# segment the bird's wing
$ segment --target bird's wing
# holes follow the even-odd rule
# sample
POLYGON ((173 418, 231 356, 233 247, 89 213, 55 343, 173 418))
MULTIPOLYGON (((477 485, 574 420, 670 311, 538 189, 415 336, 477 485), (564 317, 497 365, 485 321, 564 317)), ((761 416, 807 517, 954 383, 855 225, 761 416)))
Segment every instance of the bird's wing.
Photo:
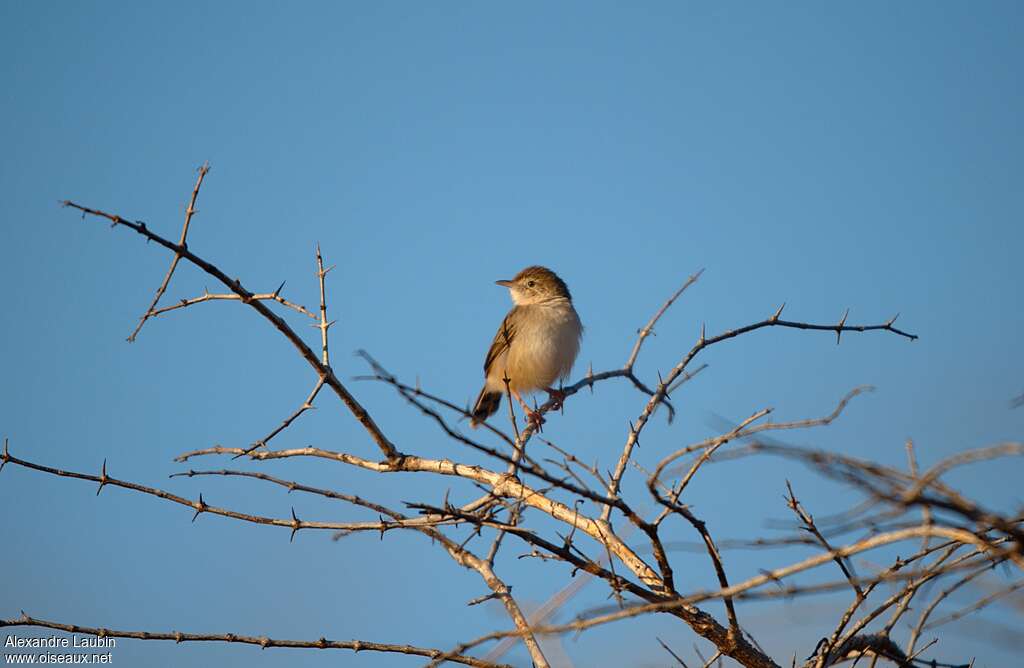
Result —
POLYGON ((492 365, 502 354, 509 350, 510 346, 516 335, 516 328, 515 324, 518 318, 514 317, 519 307, 515 307, 507 314, 497 332, 491 345, 484 362, 484 368, 485 378, 489 375, 492 365))

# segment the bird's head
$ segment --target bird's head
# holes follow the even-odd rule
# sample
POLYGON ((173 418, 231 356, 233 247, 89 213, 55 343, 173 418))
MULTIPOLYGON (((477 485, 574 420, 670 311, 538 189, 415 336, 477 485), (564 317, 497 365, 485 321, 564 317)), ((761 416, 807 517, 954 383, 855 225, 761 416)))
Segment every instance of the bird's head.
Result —
POLYGON ((549 269, 541 266, 531 266, 521 270, 512 280, 498 280, 495 284, 507 287, 515 304, 522 305, 541 303, 557 299, 571 300, 570 292, 565 282, 549 269))

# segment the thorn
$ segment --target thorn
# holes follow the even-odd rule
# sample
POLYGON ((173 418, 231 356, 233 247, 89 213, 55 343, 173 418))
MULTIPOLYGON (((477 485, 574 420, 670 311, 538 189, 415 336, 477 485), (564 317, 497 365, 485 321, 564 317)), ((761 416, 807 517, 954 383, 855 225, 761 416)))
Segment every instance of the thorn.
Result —
POLYGON ((8 446, 8 438, 5 436, 3 450, 0 463, 0 472, 3 468, 9 460, 10 458, 8 446))
POLYGON ((273 295, 275 298, 279 296, 286 282, 287 281, 282 281, 282 282, 278 288, 278 289, 274 291, 273 295))
POLYGON ((901 313, 897 313, 886 323, 886 327, 891 327, 897 319, 901 313))
POLYGON ((628 423, 630 428, 630 434, 634 440, 634 446, 639 447, 639 437, 637 432, 632 421, 628 419, 628 423))
POLYGON ((107 482, 106 462, 106 458, 105 458, 102 465, 101 472, 101 477, 98 489, 97 488, 96 495, 98 496, 107 482))
MULTIPOLYGON (((466 606, 474 606, 489 600, 493 600, 501 596, 496 592, 490 593, 473 599, 467 602, 466 606)), ((508 588, 511 590, 511 587, 508 588)))
POLYGON ((706 340, 705 329, 705 323, 702 322, 700 338, 699 341, 699 345, 703 345, 704 344, 706 340))
POLYGON ((202 493, 200 493, 199 501, 192 507, 196 507, 196 512, 192 519, 193 524, 196 519, 201 513, 205 511, 206 505, 202 495, 202 493))
POLYGON ((292 522, 292 529, 289 541, 290 543, 293 542, 294 537, 296 533, 301 527, 301 523, 297 516, 295 512, 294 507, 291 508, 292 522))
POLYGON ((665 383, 659 369, 657 372, 659 380, 659 387, 661 387, 663 395, 665 400, 670 400, 671 398, 669 392, 669 385, 665 383))
POLYGON ((337 266, 336 264, 332 265, 328 268, 323 271, 323 275, 325 276, 337 266))
POLYGON ((593 396, 593 366, 591 361, 588 367, 587 378, 590 391, 593 396))
POLYGON ((771 318, 770 321, 775 323, 779 318, 786 304, 787 303, 783 302, 771 318))
POLYGON ((847 308, 842 317, 836 328, 837 338, 837 344, 839 346, 842 329, 845 324, 847 317, 849 313, 849 308, 847 308))

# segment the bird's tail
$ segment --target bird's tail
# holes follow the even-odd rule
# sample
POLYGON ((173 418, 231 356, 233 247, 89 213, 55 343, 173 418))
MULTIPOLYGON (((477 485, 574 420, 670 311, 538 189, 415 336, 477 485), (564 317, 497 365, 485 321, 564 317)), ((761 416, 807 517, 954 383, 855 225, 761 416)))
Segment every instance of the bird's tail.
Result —
POLYGON ((470 426, 474 429, 481 423, 497 411, 502 397, 502 393, 488 390, 485 386, 481 391, 478 397, 472 412, 472 417, 470 421, 470 426))

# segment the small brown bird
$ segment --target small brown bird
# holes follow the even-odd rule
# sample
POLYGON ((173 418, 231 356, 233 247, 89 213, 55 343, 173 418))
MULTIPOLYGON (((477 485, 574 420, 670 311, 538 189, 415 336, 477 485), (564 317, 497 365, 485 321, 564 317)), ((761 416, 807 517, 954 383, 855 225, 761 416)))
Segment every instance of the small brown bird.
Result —
POLYGON ((530 421, 539 425, 544 419, 528 407, 521 395, 542 389, 559 398, 562 393, 552 387, 553 382, 568 377, 578 353, 583 327, 573 306, 569 290, 565 282, 549 269, 538 265, 522 269, 512 280, 500 280, 495 283, 508 288, 515 305, 504 319, 491 345, 484 362, 485 383, 475 403, 470 424, 474 428, 497 411, 508 380, 508 389, 524 408, 530 421))

